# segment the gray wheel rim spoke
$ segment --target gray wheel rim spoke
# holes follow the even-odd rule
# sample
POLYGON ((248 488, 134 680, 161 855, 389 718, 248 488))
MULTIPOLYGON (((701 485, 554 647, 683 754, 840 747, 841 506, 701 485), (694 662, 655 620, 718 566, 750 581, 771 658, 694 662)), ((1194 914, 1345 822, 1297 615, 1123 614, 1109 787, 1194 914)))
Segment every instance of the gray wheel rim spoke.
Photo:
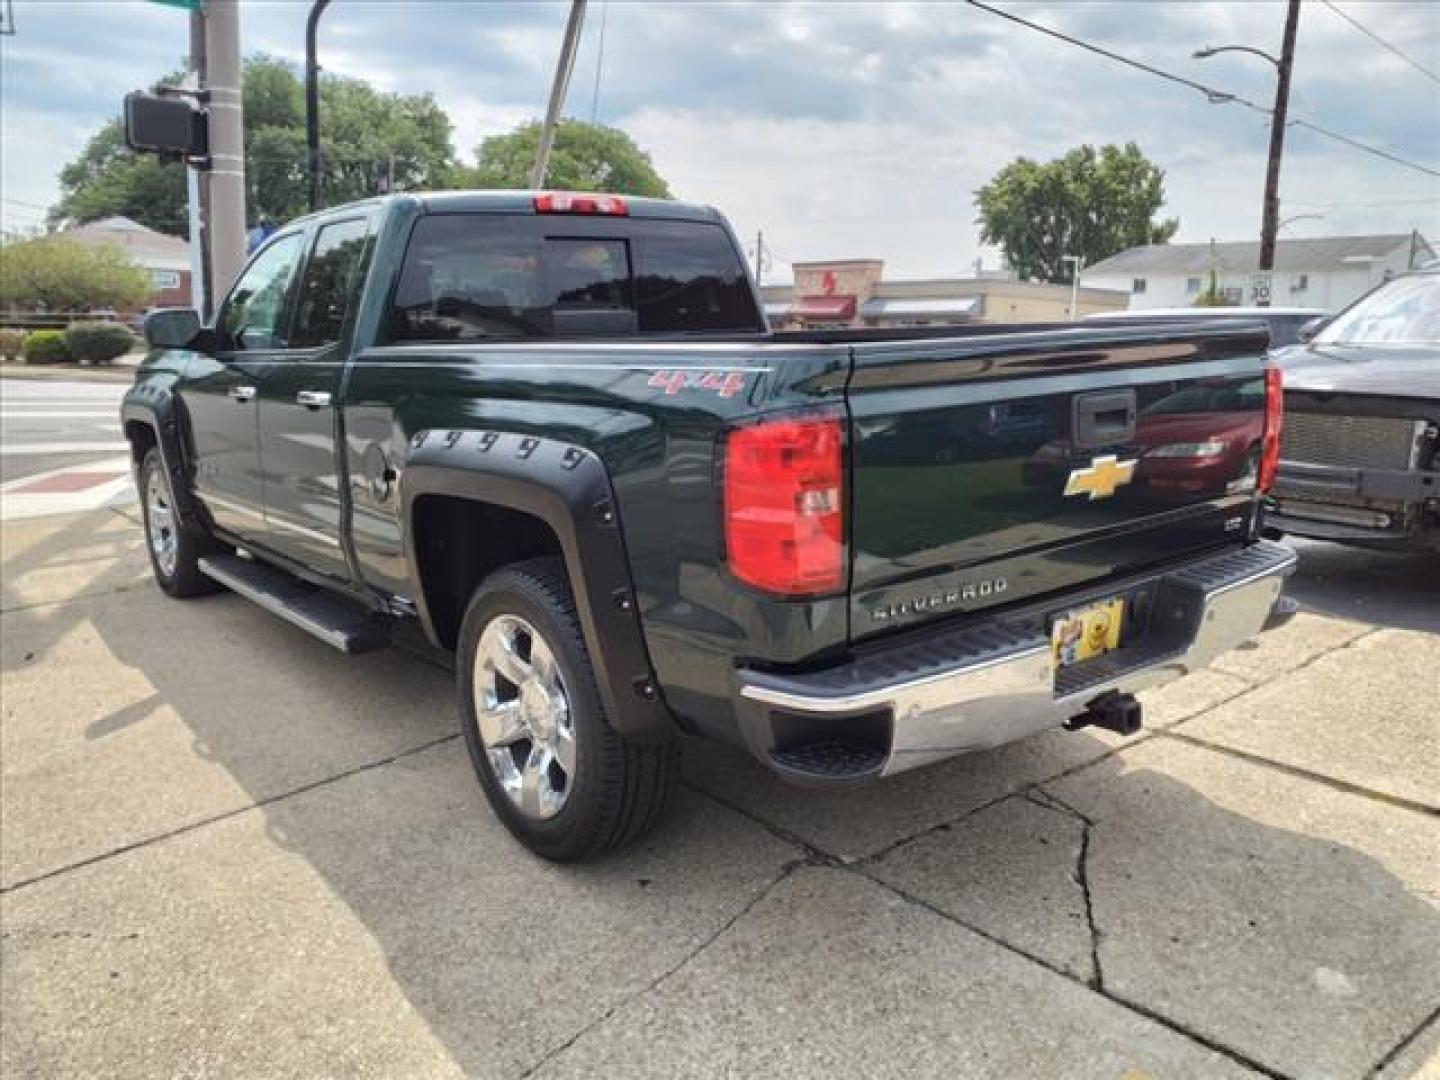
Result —
POLYGON ((153 470, 149 473, 145 493, 145 510, 147 525, 147 538, 152 553, 163 574, 168 576, 174 573, 178 554, 178 539, 173 511, 167 486, 158 470, 153 470))
POLYGON ((487 748, 507 747, 528 736, 529 730, 521 715, 518 701, 496 701, 492 693, 482 699, 478 713, 482 739, 487 748))
POLYGON ((550 755, 538 745, 532 748, 526 763, 520 774, 520 808, 530 815, 543 818, 554 812, 548 807, 555 797, 547 775, 550 755))
POLYGON ((576 750, 573 732, 568 730, 562 730, 557 735, 552 745, 554 756, 561 769, 568 775, 573 775, 576 763, 576 750))
POLYGON ((529 664, 516 653, 520 620, 500 618, 493 621, 482 634, 480 649, 493 669, 503 676, 517 688, 522 686, 533 676, 529 664))
POLYGON ((520 812, 539 821, 555 816, 568 800, 576 770, 578 755, 568 697, 553 650, 529 622, 515 615, 498 615, 481 632, 474 663, 474 700, 478 731, 486 759, 501 788, 520 812))

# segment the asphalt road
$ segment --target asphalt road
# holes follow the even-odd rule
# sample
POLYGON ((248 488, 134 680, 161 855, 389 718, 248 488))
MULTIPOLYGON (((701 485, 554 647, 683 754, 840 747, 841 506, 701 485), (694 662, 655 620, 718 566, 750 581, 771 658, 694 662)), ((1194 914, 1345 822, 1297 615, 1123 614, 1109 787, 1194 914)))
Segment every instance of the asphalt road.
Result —
POLYGON ((117 406, 126 389, 125 384, 48 381, 7 378, 0 380, 0 483, 111 458, 126 452, 117 406))

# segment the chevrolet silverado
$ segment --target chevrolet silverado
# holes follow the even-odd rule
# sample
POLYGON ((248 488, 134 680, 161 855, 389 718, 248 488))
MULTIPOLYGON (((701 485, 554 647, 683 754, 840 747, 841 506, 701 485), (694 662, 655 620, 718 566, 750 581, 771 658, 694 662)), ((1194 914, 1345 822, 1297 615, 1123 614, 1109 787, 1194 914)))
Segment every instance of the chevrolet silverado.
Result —
POLYGON ((1259 535, 1259 502, 1277 470, 1282 395, 1261 327, 1026 325, 770 333, 732 230, 714 209, 679 202, 556 192, 474 192, 393 196, 326 210, 281 228, 253 256, 207 326, 188 310, 153 312, 145 324, 150 350, 122 404, 156 582, 174 598, 229 588, 348 653, 396 643, 445 655, 456 671, 461 727, 482 789, 502 822, 537 854, 561 861, 597 855, 639 835, 660 816, 686 736, 731 740, 787 780, 814 785, 854 784, 1059 726, 1139 729, 1138 690, 1181 676, 1289 616, 1294 605, 1280 595, 1295 555, 1259 535))

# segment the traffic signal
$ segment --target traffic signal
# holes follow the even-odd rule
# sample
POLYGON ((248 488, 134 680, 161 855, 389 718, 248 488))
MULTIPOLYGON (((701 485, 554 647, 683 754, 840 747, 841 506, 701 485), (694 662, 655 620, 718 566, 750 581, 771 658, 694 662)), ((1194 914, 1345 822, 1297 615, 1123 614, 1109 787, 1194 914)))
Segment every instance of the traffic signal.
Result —
POLYGON ((204 111, 194 108, 186 98, 156 95, 134 92, 124 98, 124 112, 126 143, 131 149, 141 152, 179 155, 189 159, 205 159, 208 155, 208 116, 204 111))

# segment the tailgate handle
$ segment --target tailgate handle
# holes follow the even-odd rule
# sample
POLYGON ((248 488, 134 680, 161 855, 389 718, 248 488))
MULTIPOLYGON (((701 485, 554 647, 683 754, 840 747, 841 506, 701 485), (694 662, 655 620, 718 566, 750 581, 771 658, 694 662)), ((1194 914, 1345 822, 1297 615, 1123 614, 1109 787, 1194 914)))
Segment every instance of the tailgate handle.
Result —
POLYGON ((1134 436, 1137 416, 1136 395, 1133 389, 1080 394, 1074 398, 1073 437, 1076 448, 1087 449, 1110 446, 1130 442, 1134 436))

